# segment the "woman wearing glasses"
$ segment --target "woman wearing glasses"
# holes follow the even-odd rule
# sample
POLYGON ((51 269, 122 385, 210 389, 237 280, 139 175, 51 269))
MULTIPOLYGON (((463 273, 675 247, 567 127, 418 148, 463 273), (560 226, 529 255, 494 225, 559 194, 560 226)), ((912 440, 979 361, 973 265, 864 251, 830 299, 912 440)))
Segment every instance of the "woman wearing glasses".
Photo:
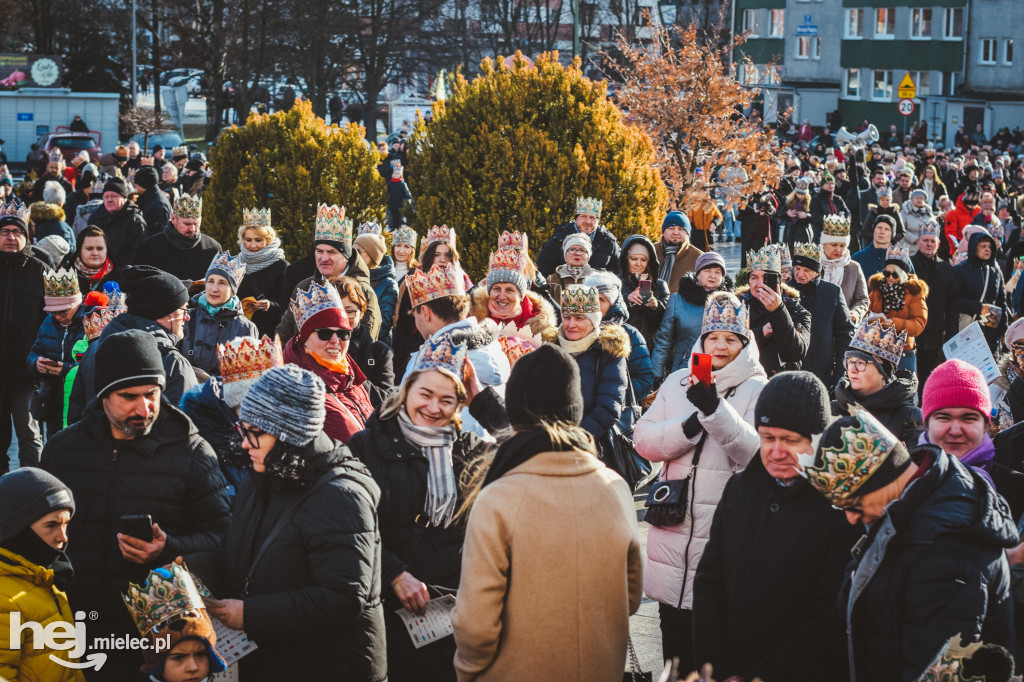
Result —
POLYGON ((591 240, 586 234, 576 233, 565 238, 562 246, 565 263, 555 268, 555 272, 548 276, 547 280, 552 297, 558 302, 561 298, 561 293, 564 287, 571 285, 581 285, 588 276, 595 271, 588 265, 592 255, 592 245, 591 240))
POLYGON ((352 334, 350 323, 335 285, 331 283, 318 284, 312 281, 308 290, 299 290, 291 303, 292 310, 300 332, 284 346, 283 356, 285 364, 293 364, 314 373, 322 380, 326 387, 325 398, 326 418, 324 430, 329 437, 346 444, 354 434, 363 429, 366 420, 373 411, 369 397, 363 385, 366 381, 366 377, 349 354, 349 345, 352 334))
POLYGON ((917 278, 910 263, 909 248, 905 242, 895 242, 888 247, 882 272, 870 277, 868 281, 869 297, 869 314, 881 315, 899 332, 906 332, 907 339, 897 369, 916 372, 916 337, 923 332, 928 320, 927 297, 930 289, 925 281, 917 278))

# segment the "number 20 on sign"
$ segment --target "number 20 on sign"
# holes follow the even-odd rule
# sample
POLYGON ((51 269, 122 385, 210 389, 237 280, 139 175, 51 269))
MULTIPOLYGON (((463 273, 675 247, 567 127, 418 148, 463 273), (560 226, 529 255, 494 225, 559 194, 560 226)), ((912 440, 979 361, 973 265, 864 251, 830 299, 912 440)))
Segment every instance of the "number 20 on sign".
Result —
POLYGON ((913 100, 909 99, 901 99, 898 104, 898 109, 900 114, 904 116, 909 116, 913 114, 915 109, 915 104, 913 100))

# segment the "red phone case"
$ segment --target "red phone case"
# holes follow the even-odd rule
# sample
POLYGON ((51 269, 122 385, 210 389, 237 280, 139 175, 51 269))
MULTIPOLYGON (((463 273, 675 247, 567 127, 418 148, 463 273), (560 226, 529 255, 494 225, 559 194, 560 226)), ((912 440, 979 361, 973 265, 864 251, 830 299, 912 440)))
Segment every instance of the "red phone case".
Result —
POLYGON ((691 374, 706 385, 710 385, 712 381, 712 357, 710 354, 698 353, 693 353, 691 360, 691 374))

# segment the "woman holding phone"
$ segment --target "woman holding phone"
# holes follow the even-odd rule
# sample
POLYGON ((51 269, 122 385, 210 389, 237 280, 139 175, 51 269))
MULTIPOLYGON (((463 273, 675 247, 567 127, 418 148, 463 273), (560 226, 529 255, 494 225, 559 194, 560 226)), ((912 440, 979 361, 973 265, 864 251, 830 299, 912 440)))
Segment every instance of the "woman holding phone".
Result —
POLYGON ((622 286, 622 295, 628 308, 628 323, 637 329, 643 337, 648 347, 653 347, 655 335, 661 325, 670 296, 670 291, 666 282, 658 278, 659 265, 654 244, 644 235, 634 235, 627 238, 623 244, 620 257, 620 267, 622 286))
POLYGON ((760 445, 758 436, 752 425, 757 398, 767 381, 748 322, 746 305, 729 292, 713 292, 707 299, 699 338, 692 348, 697 361, 668 375, 650 409, 638 422, 633 434, 638 454, 653 462, 665 462, 661 480, 684 481, 685 508, 680 510, 682 523, 666 527, 652 526, 648 534, 645 594, 659 603, 664 658, 679 657, 681 677, 697 666, 692 649, 692 626, 693 580, 709 533, 714 514, 728 478, 745 467, 760 445))

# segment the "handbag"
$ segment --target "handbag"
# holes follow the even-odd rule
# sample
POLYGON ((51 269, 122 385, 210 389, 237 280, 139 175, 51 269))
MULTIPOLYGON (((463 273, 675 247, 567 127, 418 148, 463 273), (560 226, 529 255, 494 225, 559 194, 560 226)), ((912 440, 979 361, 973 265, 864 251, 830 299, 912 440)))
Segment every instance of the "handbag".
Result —
POLYGON ((629 670, 623 673, 623 682, 652 682, 653 677, 651 672, 643 672, 637 656, 630 636, 628 640, 628 650, 629 670))
POLYGON ((630 437, 622 433, 616 424, 597 442, 599 458, 610 468, 621 476, 634 492, 647 485, 656 476, 658 472, 649 461, 640 456, 636 451, 634 443, 630 437))
MULTIPOLYGON (((958 319, 960 332, 964 329, 977 319, 978 319, 978 315, 973 315, 962 313, 960 313, 958 319)), ((990 273, 987 267, 985 269, 985 279, 981 295, 979 302, 984 305, 984 298, 987 292, 990 273)))
MULTIPOLYGON (((669 527, 681 524, 685 519, 687 510, 689 486, 692 474, 680 479, 660 480, 652 486, 645 501, 646 512, 645 519, 649 524, 659 527, 669 527)), ((707 435, 704 431, 696 446, 692 464, 691 472, 696 470, 707 435)))

